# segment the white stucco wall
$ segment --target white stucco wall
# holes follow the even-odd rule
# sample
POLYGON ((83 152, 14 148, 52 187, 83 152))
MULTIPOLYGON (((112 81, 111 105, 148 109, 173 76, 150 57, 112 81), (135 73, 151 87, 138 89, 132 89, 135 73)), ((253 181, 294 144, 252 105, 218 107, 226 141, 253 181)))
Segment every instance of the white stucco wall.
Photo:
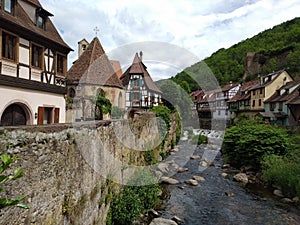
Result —
POLYGON ((0 85, 0 96, 1 94, 0 103, 0 119, 4 111, 8 106, 14 103, 21 103, 27 106, 30 112, 32 120, 30 124, 37 124, 37 120, 35 117, 35 113, 38 113, 38 106, 47 107, 60 108, 59 122, 64 124, 65 120, 65 100, 63 94, 55 94, 44 92, 25 89, 19 88, 9 87, 0 85))

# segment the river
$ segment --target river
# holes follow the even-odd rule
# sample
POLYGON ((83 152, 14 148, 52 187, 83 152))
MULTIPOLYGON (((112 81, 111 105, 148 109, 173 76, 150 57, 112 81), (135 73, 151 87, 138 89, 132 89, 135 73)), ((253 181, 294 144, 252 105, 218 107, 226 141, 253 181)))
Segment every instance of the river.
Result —
POLYGON ((183 159, 187 159, 186 152, 193 153, 193 155, 199 155, 200 159, 189 159, 184 166, 189 169, 187 172, 174 174, 172 177, 180 181, 178 185, 166 185, 170 193, 170 197, 163 206, 163 208, 160 212, 162 218, 171 219, 174 215, 183 220, 182 224, 189 225, 246 225, 296 225, 300 224, 300 213, 298 209, 293 206, 284 204, 272 196, 268 195, 259 195, 258 192, 254 192, 242 186, 233 180, 231 175, 225 178, 220 175, 227 170, 222 169, 222 156, 218 150, 221 143, 216 145, 215 140, 206 146, 196 147, 185 142, 178 146, 179 151, 174 154, 167 160, 172 160, 178 162, 183 159), (185 180, 190 179, 195 175, 205 177, 205 182, 199 182, 199 186, 193 186, 184 184, 185 180), (214 160, 213 166, 207 167, 199 167, 199 162, 205 158, 214 160), (231 197, 225 194, 227 192, 234 193, 231 197))

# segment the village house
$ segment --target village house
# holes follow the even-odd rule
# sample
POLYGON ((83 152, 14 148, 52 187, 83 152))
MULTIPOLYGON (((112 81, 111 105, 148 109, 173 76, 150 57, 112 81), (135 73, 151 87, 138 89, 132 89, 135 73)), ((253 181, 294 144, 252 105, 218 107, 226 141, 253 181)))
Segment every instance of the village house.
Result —
POLYGON ((260 112, 263 117, 267 117, 269 115, 263 113, 265 111, 264 104, 264 102, 268 99, 278 90, 284 85, 289 82, 294 80, 286 70, 279 70, 279 71, 271 73, 267 75, 260 78, 260 82, 249 90, 251 95, 250 100, 250 109, 252 116, 256 116, 260 112))
POLYGON ((250 116, 251 112, 250 110, 251 108, 250 101, 251 103, 251 94, 249 90, 253 87, 257 85, 261 81, 257 80, 253 80, 253 81, 246 82, 242 84, 240 89, 236 94, 235 96, 230 99, 227 103, 229 104, 229 108, 231 116, 231 120, 234 121, 234 119, 241 115, 242 114, 248 116, 250 116))
POLYGON ((230 84, 229 84, 218 90, 215 90, 216 97, 215 100, 215 105, 216 109, 213 113, 213 118, 219 120, 223 120, 230 121, 231 116, 230 115, 229 106, 228 101, 236 95, 240 88, 240 84, 233 84, 231 81, 230 84))
POLYGON ((100 119, 108 119, 110 115, 102 115, 98 118, 96 115, 97 112, 95 103, 95 99, 100 95, 108 99, 112 105, 124 109, 125 107, 125 93, 124 88, 117 74, 121 72, 120 64, 115 61, 111 62, 108 58, 98 38, 96 37, 89 43, 84 39, 78 43, 78 51, 79 57, 74 63, 67 73, 68 87, 68 95, 67 99, 68 103, 67 112, 67 121, 69 122, 100 119), (115 70, 113 67, 114 63, 115 70))
POLYGON ((61 122, 65 122, 65 104, 66 84, 65 80, 67 69, 67 59, 68 53, 72 50, 63 40, 50 19, 53 15, 42 7, 38 0, 6 0, 0 2, 0 42, 1 46, 0 51, 0 110, 1 126, 43 124, 48 124, 61 122))
MULTIPOLYGON (((283 86, 279 89, 268 99, 264 102, 265 113, 261 113, 267 122, 283 126, 289 126, 290 118, 291 117, 295 117, 294 121, 298 119, 297 115, 293 114, 291 114, 289 106, 287 103, 292 103, 295 98, 299 94, 298 90, 300 86, 300 82, 292 81, 283 86)), ((292 118, 290 119, 293 120, 292 118)))
POLYGON ((289 126, 299 126, 300 124, 300 86, 299 86, 290 94, 290 98, 286 101, 286 104, 290 112, 289 121, 289 126))
POLYGON ((215 91, 208 91, 198 90, 198 91, 194 93, 194 104, 196 105, 196 109, 198 114, 199 120, 199 124, 200 128, 207 129, 211 129, 212 121, 212 116, 216 109, 215 106, 215 91))
POLYGON ((161 104, 161 96, 162 92, 160 90, 156 85, 152 79, 145 65, 142 61, 142 51, 139 57, 138 53, 135 54, 133 62, 129 68, 124 72, 120 79, 121 79, 122 83, 126 90, 125 104, 127 111, 133 111, 146 110, 155 106, 161 104))

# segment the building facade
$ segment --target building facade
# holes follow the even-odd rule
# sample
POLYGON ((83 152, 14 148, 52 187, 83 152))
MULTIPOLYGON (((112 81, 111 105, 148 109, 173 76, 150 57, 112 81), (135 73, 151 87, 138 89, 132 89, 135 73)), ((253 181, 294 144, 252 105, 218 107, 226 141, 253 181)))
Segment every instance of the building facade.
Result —
POLYGON ((79 58, 74 63, 67 73, 68 98, 67 115, 67 122, 71 122, 87 120, 102 119, 108 119, 110 115, 106 115, 102 118, 98 118, 97 115, 96 106, 94 100, 100 95, 110 100, 112 106, 116 106, 122 109, 125 109, 125 90, 113 67, 111 62, 108 58, 98 38, 96 37, 89 43, 84 39, 78 43, 79 51, 79 58))
POLYGON ((72 50, 63 40, 49 18, 53 15, 42 7, 38 0, 6 0, 1 2, 0 9, 0 92, 1 96, 0 103, 1 126, 42 124, 48 124, 61 122, 65 122, 65 103, 66 85, 65 78, 67 70, 67 55, 72 50))
POLYGON ((153 81, 150 75, 147 70, 147 68, 142 61, 142 52, 140 56, 136 53, 132 64, 124 73, 120 78, 124 87, 126 91, 125 103, 126 109, 142 109, 146 110, 155 106, 161 104, 161 96, 162 92, 160 90, 153 81))

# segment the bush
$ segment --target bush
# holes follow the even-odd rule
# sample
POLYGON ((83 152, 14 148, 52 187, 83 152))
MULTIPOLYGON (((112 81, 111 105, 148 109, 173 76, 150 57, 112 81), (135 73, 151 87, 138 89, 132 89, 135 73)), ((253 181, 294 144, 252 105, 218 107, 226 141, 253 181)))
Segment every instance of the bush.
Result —
POLYGON ((300 197, 300 166, 299 162, 290 161, 283 157, 274 155, 270 155, 272 156, 268 156, 264 157, 262 164, 263 164, 263 169, 262 178, 270 184, 274 184, 281 187, 284 193, 285 194, 291 196, 291 197, 297 195, 300 197))
POLYGON ((123 118, 124 114, 125 114, 125 110, 120 108, 116 106, 112 106, 111 114, 111 118, 114 119, 119 119, 123 118))
POLYGON ((107 221, 107 225, 120 225, 118 224, 126 225, 130 225, 137 217, 139 215, 154 207, 160 203, 160 200, 158 196, 161 190, 158 184, 156 179, 148 170, 144 169, 145 170, 138 171, 129 182, 128 186, 124 186, 123 190, 121 191, 119 195, 114 198, 112 203, 107 221), (149 185, 142 185, 147 184, 149 185))
POLYGON ((201 135, 195 135, 191 138, 193 139, 191 140, 193 144, 201 145, 202 144, 206 144, 208 143, 208 139, 207 136, 201 135))
POLYGON ((150 112, 154 112, 156 115, 156 116, 161 118, 165 123, 168 130, 169 130, 170 126, 171 118, 171 113, 170 109, 165 106, 157 106, 153 107, 150 111, 150 112))
POLYGON ((264 180, 270 184, 273 184, 282 188, 284 194, 292 197, 296 195, 300 198, 300 148, 299 144, 300 138, 298 135, 294 135, 289 138, 291 142, 290 147, 287 152, 287 155, 283 156, 271 155, 263 157, 262 164, 263 168, 262 177, 264 180))
POLYGON ((226 130, 222 148, 222 152, 226 157, 228 159, 229 163, 236 167, 246 166, 250 166, 254 168, 259 169, 261 165, 260 163, 264 155, 268 155, 272 154, 279 155, 284 155, 287 151, 289 146, 289 142, 287 133, 284 129, 269 125, 253 123, 244 123, 244 124, 232 127, 226 130))

